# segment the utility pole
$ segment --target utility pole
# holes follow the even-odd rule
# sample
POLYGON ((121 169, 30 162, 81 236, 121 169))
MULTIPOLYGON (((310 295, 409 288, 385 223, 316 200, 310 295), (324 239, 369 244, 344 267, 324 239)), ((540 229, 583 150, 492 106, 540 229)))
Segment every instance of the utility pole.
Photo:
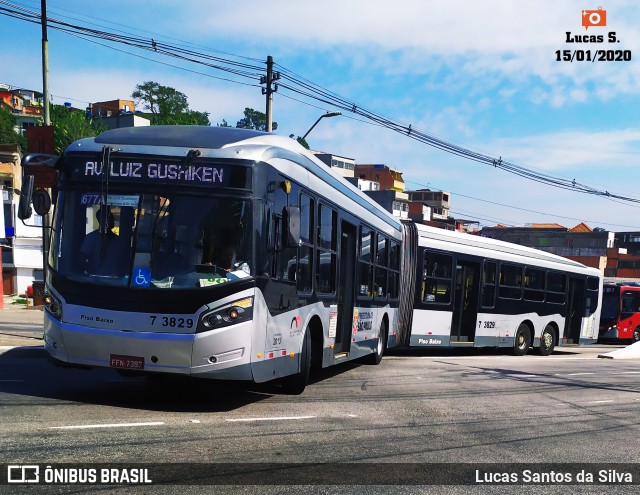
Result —
POLYGON ((44 123, 45 127, 51 125, 50 119, 49 104, 48 66, 48 48, 47 25, 46 0, 41 0, 41 14, 42 36, 42 64, 43 86, 44 123))
MULTIPOLYGON (((46 0, 41 0, 42 47, 42 64, 43 86, 43 107, 44 126, 51 126, 49 98, 48 63, 48 46, 47 23, 46 0)), ((51 221, 49 212, 45 212, 42 216, 43 270, 44 279, 46 281, 49 251, 49 238, 51 221)))
POLYGON ((260 78, 260 84, 265 84, 266 88, 262 88, 262 94, 266 96, 266 132, 272 132, 272 107, 273 93, 277 92, 278 85, 272 83, 280 78, 280 72, 273 72, 273 60, 272 56, 267 56, 267 75, 260 78))

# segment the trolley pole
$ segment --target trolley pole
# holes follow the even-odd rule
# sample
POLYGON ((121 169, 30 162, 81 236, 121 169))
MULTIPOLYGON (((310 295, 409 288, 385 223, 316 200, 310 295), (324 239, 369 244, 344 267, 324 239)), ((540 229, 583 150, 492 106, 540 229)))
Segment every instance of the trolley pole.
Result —
POLYGON ((267 86, 262 89, 262 94, 266 96, 266 132, 272 132, 272 107, 273 93, 277 92, 278 85, 273 83, 280 78, 279 72, 273 72, 273 60, 272 56, 267 56, 267 75, 260 78, 260 84, 264 84, 267 86))

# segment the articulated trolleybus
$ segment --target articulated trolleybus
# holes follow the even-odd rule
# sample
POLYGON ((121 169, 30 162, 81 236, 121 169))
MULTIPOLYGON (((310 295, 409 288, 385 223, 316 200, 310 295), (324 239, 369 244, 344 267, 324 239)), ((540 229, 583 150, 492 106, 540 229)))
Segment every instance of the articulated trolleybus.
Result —
MULTIPOLYGON (((88 367, 113 367, 125 373, 135 372, 180 374, 206 378, 263 382, 280 379, 286 391, 300 394, 306 385, 311 365, 323 367, 358 358, 377 364, 397 332, 402 224, 291 139, 261 132, 229 128, 178 126, 115 129, 74 143, 59 157, 48 157, 58 171, 45 297, 45 348, 57 362, 88 367)), ((48 165, 42 154, 25 157, 26 182, 32 169, 48 165)))
POLYGON ((602 297, 602 277, 599 270, 543 251, 491 239, 414 224, 406 224, 405 255, 404 263, 417 267, 407 272, 416 280, 403 280, 403 286, 411 287, 414 293, 406 296, 413 303, 409 312, 401 298, 399 344, 420 347, 511 347, 516 355, 525 355, 532 346, 543 355, 549 355, 556 345, 575 344, 579 345, 595 343, 598 337, 598 327, 602 297))

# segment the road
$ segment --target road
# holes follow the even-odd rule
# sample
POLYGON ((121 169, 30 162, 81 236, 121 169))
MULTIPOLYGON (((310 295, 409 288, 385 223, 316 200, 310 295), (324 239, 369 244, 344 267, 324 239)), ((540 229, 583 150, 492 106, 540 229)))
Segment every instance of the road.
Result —
MULTIPOLYGON (((126 378, 107 368, 88 371, 57 368, 49 362, 42 348, 36 346, 7 349, 0 357, 0 441, 6 462, 27 464, 146 463, 156 467, 166 463, 231 463, 231 467, 249 463, 326 463, 347 468, 325 471, 323 483, 337 486, 317 488, 317 493, 372 493, 372 486, 344 487, 353 474, 347 467, 358 462, 372 478, 399 476, 398 469, 433 468, 443 463, 473 467, 481 463, 495 463, 503 470, 520 473, 524 467, 538 463, 574 463, 576 467, 599 463, 637 463, 640 459, 638 438, 640 419, 640 360, 614 360, 597 358, 616 347, 604 346, 556 351, 551 357, 531 356, 515 357, 499 350, 433 351, 396 351, 377 366, 347 364, 318 373, 302 396, 285 396, 276 386, 176 381, 149 382, 144 377, 126 378)), ((441 486, 428 493, 511 493, 517 486, 441 486)), ((299 478, 259 471, 234 478, 240 486, 249 477, 269 476, 269 483, 301 482, 299 478)), ((206 478, 207 466, 181 470, 176 471, 184 483, 196 485, 206 478)), ((637 487, 617 483, 608 488, 617 493, 632 493, 637 487)), ((584 486, 565 486, 562 493, 587 493, 584 486)), ((158 493, 185 493, 175 487, 165 486, 158 493)), ((263 487, 265 493, 285 493, 282 487, 263 487)), ((224 487, 235 493, 246 493, 247 487, 224 487)), ((408 486, 407 493, 420 493, 418 487, 408 486)), ((557 487, 537 486, 530 493, 557 487)), ((595 494, 608 487, 592 485, 595 494)), ((83 493, 86 487, 77 487, 69 493, 83 493)), ((205 486, 192 488, 207 493, 205 486)))

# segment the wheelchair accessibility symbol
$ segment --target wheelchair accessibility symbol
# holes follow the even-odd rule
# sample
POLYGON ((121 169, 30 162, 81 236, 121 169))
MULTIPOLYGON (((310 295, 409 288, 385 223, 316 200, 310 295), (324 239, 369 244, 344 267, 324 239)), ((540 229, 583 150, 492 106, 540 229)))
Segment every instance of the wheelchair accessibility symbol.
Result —
POLYGON ((134 268, 134 274, 132 284, 135 287, 149 287, 151 282, 151 270, 148 268, 134 268))

